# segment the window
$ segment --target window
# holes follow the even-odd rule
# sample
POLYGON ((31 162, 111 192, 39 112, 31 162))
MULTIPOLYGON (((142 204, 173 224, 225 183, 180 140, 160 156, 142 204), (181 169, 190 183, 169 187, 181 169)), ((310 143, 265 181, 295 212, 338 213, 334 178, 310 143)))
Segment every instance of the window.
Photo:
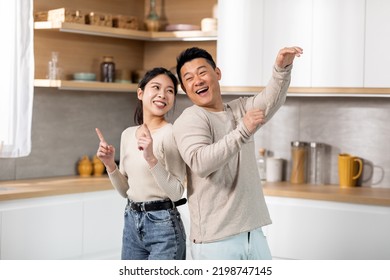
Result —
POLYGON ((31 150, 31 127, 34 81, 33 27, 33 0, 14 0, 10 1, 0 1, 0 8, 3 12, 0 18, 0 28, 3 39, 2 42, 2 54, 0 68, 0 157, 20 157, 27 156, 31 150))

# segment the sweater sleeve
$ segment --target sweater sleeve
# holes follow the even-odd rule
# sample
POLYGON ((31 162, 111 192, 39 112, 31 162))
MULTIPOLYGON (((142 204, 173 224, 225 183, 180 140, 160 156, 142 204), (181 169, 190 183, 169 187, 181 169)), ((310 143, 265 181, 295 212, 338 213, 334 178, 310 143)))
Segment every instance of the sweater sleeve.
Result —
POLYGON ((151 168, 151 172, 156 181, 158 185, 167 195, 172 201, 176 201, 183 197, 182 196, 184 191, 185 168, 185 164, 181 157, 176 144, 175 139, 174 141, 172 130, 169 130, 169 133, 165 133, 162 143, 161 148, 161 153, 162 157, 155 166, 151 168))
POLYGON ((266 122, 270 120, 271 118, 276 112, 284 103, 286 99, 287 92, 291 79, 291 74, 292 64, 285 68, 281 68, 275 65, 273 71, 272 77, 263 91, 257 94, 252 97, 247 98, 245 106, 245 112, 253 108, 257 108, 265 110, 266 122))
POLYGON ((241 149, 242 145, 250 139, 250 135, 244 125, 240 122, 235 128, 235 124, 231 124, 233 130, 225 135, 220 139, 214 140, 212 122, 202 113, 202 109, 194 106, 183 112, 181 116, 177 119, 174 125, 174 135, 181 155, 185 162, 194 173, 201 177, 206 177, 230 161, 231 157, 236 156, 241 149))
POLYGON ((123 164, 123 160, 125 152, 125 147, 124 143, 126 143, 125 137, 127 131, 123 131, 121 135, 120 148, 121 150, 119 167, 118 169, 118 165, 115 170, 113 172, 109 173, 108 174, 111 182, 113 186, 123 198, 128 198, 127 192, 129 188, 128 177, 124 170, 123 164))
POLYGON ((113 172, 109 173, 108 173, 111 183, 113 186, 118 192, 122 197, 127 198, 127 191, 129 188, 128 181, 126 177, 120 172, 118 168, 116 168, 113 172))

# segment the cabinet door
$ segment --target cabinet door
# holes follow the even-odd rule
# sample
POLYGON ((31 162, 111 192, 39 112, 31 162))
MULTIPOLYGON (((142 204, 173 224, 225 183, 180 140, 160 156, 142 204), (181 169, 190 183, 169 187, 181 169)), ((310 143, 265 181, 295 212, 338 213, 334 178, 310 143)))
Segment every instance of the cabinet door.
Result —
POLYGON ((262 17, 263 13, 263 1, 255 0, 238 1, 222 0, 218 0, 218 30, 217 53, 217 63, 222 72, 221 85, 226 86, 259 86, 263 84, 262 77, 262 48, 263 44, 262 27, 263 21, 262 17))
POLYGON ((312 26, 312 0, 298 0, 294 1, 278 0, 265 0, 263 17, 264 21, 263 42, 263 78, 262 76, 263 85, 266 85, 272 74, 272 68, 275 62, 276 55, 282 47, 299 46, 303 48, 304 54, 298 59, 297 59, 292 72, 292 78, 290 86, 298 86, 307 87, 311 86, 311 80, 312 26))
POLYGON ((126 200, 122 197, 114 190, 110 191, 103 191, 85 194, 83 216, 84 216, 83 239, 83 258, 88 259, 120 259, 121 253, 122 236, 123 228, 123 216, 126 200))
POLYGON ((342 1, 336 0, 313 0, 313 24, 312 87, 362 87, 364 74, 364 52, 365 0, 346 0, 342 1))
POLYGON ((21 259, 25 260, 32 259, 79 259, 82 253, 82 201, 73 196, 56 197, 33 199, 26 199, 10 207, 2 212, 1 237, 1 258, 10 260, 21 259))
POLYGON ((390 72, 389 74, 390 56, 388 52, 390 42, 390 19, 389 15, 390 9, 390 2, 381 0, 366 0, 366 31, 365 54, 365 66, 364 87, 390 87, 390 72))
POLYGON ((374 206, 300 199, 267 196, 266 200, 273 223, 267 227, 267 237, 273 258, 283 259, 303 259, 308 260, 319 259, 342 260, 340 259, 377 260, 390 258, 390 207, 374 206))

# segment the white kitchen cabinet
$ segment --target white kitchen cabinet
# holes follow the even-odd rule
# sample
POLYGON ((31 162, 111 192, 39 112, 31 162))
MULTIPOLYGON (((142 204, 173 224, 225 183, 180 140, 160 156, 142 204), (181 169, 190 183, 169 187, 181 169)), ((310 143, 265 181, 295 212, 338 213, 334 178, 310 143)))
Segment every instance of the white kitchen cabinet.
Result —
POLYGON ((120 259, 121 255, 121 251, 123 224, 123 215, 125 207, 127 201, 115 191, 106 191, 102 192, 89 193, 84 199, 83 220, 83 259, 120 259))
POLYGON ((229 1, 219 1, 219 25, 217 46, 218 64, 222 69, 221 85, 226 86, 265 86, 270 78, 277 53, 281 48, 289 46, 299 46, 304 49, 304 53, 295 63, 290 87, 363 87, 364 69, 365 19, 365 0, 346 0, 341 2, 337 0, 300 0, 296 1, 276 0, 262 0, 237 4, 233 7, 229 1))
POLYGON ((273 223, 265 228, 267 237, 273 258, 282 259, 326 260, 357 259, 370 259, 374 260, 385 259, 390 259, 390 207, 333 202, 291 198, 282 197, 266 196, 266 200, 273 223))
MULTIPOLYGON (((240 1, 218 0, 218 27, 217 56, 216 61, 222 73, 221 82, 221 86, 259 86, 267 83, 262 80, 262 70, 266 71, 262 68, 263 48, 263 36, 262 32, 263 28, 263 1, 253 0, 240 1)), ((272 68, 267 70, 272 71, 272 68)))
MULTIPOLYGON (((277 0, 264 0, 264 9, 263 18, 264 22, 263 35, 263 69, 262 77, 263 85, 267 83, 271 76, 273 67, 277 53, 282 47, 298 46, 302 47, 304 51, 304 55, 297 59, 292 74, 292 78, 290 86, 297 87, 311 87, 311 68, 312 46, 312 0, 299 0, 295 1, 277 0)), ((257 64, 255 67, 259 67, 257 64)))
POLYGON ((364 65, 364 47, 365 39, 364 35, 365 25, 365 0, 346 0, 342 1, 336 0, 313 0, 313 22, 312 55, 312 87, 363 87, 364 65))
POLYGON ((4 201, 0 202, 0 259, 82 259, 120 259, 121 241, 123 226, 123 212, 126 201, 118 195, 115 190, 94 192, 16 200, 4 201))
POLYGON ((1 232, 1 259, 8 259, 12 260, 21 259, 76 259, 81 257, 82 253, 82 223, 83 219, 82 214, 83 203, 78 196, 73 195, 65 198, 59 197, 20 200, 2 203, 1 212, 2 219, 1 232))
POLYGON ((390 2, 381 0, 366 0, 366 19, 365 62, 364 85, 366 87, 390 87, 390 75, 389 73, 390 57, 388 50, 390 43, 390 19, 389 15, 390 9, 390 2))

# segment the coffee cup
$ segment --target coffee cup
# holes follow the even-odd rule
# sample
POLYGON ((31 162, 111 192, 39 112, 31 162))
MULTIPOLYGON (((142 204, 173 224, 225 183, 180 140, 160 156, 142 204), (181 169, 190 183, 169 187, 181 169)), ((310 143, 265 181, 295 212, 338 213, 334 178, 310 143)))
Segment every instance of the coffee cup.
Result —
POLYGON ((363 161, 359 158, 358 157, 347 154, 339 154, 338 159, 338 165, 339 183, 340 187, 351 187, 356 186, 356 183, 359 177, 361 176, 363 167, 363 161))
POLYGON ((282 181, 282 175, 283 163, 283 159, 281 158, 276 158, 270 157, 266 159, 266 181, 269 182, 277 182, 282 181))

